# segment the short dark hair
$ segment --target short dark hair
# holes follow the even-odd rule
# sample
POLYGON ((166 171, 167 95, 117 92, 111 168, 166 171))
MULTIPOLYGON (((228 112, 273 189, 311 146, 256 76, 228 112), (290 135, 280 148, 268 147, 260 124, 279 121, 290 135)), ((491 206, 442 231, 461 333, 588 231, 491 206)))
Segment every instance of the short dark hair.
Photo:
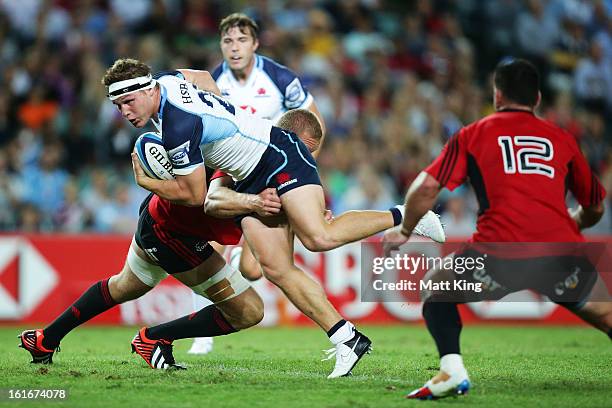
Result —
POLYGON ((497 66, 494 73, 494 83, 496 88, 501 91, 505 98, 515 103, 533 107, 537 104, 538 98, 540 80, 537 68, 530 62, 524 59, 508 59, 500 62, 497 66))
POLYGON ((234 27, 238 27, 241 32, 244 33, 246 28, 248 30, 254 39, 257 39, 259 30, 258 24, 252 19, 245 14, 241 13, 234 13, 229 15, 222 20, 219 25, 219 30, 221 37, 230 29, 234 27))
POLYGON ((305 134, 315 140, 320 141, 322 137, 322 126, 317 116, 310 111, 305 109, 294 109, 285 112, 277 122, 276 126, 290 131, 301 137, 305 134))
POLYGON ((107 87, 116 82, 148 75, 152 72, 150 67, 146 64, 135 59, 125 58, 116 60, 112 66, 106 71, 102 79, 102 84, 107 87))

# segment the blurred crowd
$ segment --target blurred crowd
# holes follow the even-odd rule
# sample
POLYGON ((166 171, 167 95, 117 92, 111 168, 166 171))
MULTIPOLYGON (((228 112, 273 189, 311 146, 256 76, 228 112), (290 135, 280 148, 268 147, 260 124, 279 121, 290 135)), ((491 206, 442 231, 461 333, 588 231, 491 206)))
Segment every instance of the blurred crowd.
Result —
MULTIPOLYGON (((447 139, 461 127, 493 111, 490 73, 499 60, 508 56, 526 57, 536 63, 542 74, 543 101, 538 113, 571 132, 580 143, 590 163, 610 192, 612 183, 612 0, 417 0, 395 1, 373 0, 263 0, 253 1, 197 0, 0 0, 0 229, 5 231, 44 232, 134 232, 140 200, 146 195, 133 181, 129 153, 140 130, 133 129, 106 98, 100 80, 106 68, 118 57, 137 57, 152 66, 154 71, 184 67, 212 70, 221 60, 217 23, 226 15, 240 10, 257 20, 261 28, 259 52, 275 59, 297 72, 314 97, 328 127, 327 141, 319 160, 329 206, 335 213, 350 209, 385 209, 400 202, 410 182, 440 151, 447 139)), ((437 206, 450 235, 467 235, 473 231, 477 208, 471 189, 464 187, 443 194, 437 206)), ((611 234, 611 219, 608 215, 592 232, 611 234)))

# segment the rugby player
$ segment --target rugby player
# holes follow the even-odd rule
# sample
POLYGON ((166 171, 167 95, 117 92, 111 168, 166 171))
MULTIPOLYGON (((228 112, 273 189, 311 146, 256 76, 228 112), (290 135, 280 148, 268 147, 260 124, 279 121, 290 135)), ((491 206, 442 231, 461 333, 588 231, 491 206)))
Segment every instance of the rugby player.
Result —
MULTIPOLYGON (((212 249, 211 241, 226 245, 238 244, 242 233, 232 220, 215 218, 205 214, 203 207, 190 207, 174 204, 151 193, 141 204, 138 227, 129 249, 125 265, 120 273, 93 285, 75 302, 52 323, 43 329, 27 330, 20 335, 21 346, 30 352, 34 363, 52 364, 52 358, 62 339, 73 329, 118 304, 141 297, 170 274, 200 295, 210 299, 211 304, 188 316, 154 327, 141 329, 132 342, 134 349, 153 368, 180 368, 172 355, 171 342, 176 339, 203 335, 214 336, 226 334, 249 327, 259 322, 263 316, 263 303, 257 294, 234 268, 226 264, 221 256, 212 249)), ((274 216, 280 212, 280 201, 274 189, 269 188, 256 195, 237 193, 223 197, 223 213, 233 215, 255 213, 262 217, 274 216)), ((303 128, 303 121, 281 117, 282 125, 312 143, 312 132, 303 128)))
MULTIPOLYGON (((139 185, 161 197, 177 204, 192 206, 202 205, 206 196, 204 165, 222 171, 233 178, 236 192, 253 194, 269 187, 276 189, 289 225, 304 245, 311 251, 324 251, 365 238, 401 223, 404 206, 397 206, 385 211, 349 211, 329 221, 325 217, 324 197, 315 162, 305 144, 295 135, 240 109, 215 94, 201 90, 175 75, 161 74, 153 77, 147 65, 133 59, 119 59, 105 73, 103 82, 108 88, 108 95, 124 117, 135 127, 144 127, 150 119, 160 132, 176 176, 174 180, 159 180, 148 177, 141 168, 136 155, 132 154, 135 177, 139 185)), ((240 220, 243 234, 267 276, 308 316, 312 318, 326 331, 335 349, 336 365, 329 378, 348 375, 359 360, 370 348, 371 341, 350 323, 343 320, 327 299, 321 286, 311 280, 301 279, 303 272, 293 267, 292 250, 288 245, 287 230, 276 225, 268 225, 264 219, 248 216, 240 220)), ((437 216, 430 212, 420 220, 420 230, 439 242, 444 240, 444 232, 437 216)))
POLYGON ((406 195, 406 214, 402 225, 386 232, 383 239, 386 252, 396 248, 407 240, 420 217, 433 205, 441 188, 455 189, 469 178, 480 205, 477 230, 465 247, 455 253, 454 257, 484 257, 484 269, 475 268, 461 273, 442 269, 429 271, 424 279, 435 282, 463 280, 485 285, 481 292, 431 291, 424 294, 423 315, 428 329, 436 344, 440 358, 440 371, 422 387, 409 394, 407 398, 430 399, 466 393, 471 385, 460 352, 459 339, 462 326, 456 303, 484 300, 497 300, 509 293, 525 289, 536 290, 612 337, 612 303, 608 292, 587 254, 573 251, 585 246, 565 244, 566 249, 558 245, 529 244, 513 245, 508 243, 579 243, 585 241, 580 231, 597 223, 605 211, 602 202, 606 193, 597 178, 591 171, 574 137, 555 125, 537 117, 534 112, 540 100, 539 75, 535 67, 527 60, 511 59, 500 63, 494 72, 494 99, 495 113, 465 127, 450 139, 439 156, 413 182, 406 195), (565 202, 566 188, 572 191, 581 206, 568 213, 565 202), (506 243, 494 246, 486 243, 506 243))
MULTIPOLYGON (((258 37, 259 28, 256 22, 243 13, 234 13, 224 18, 219 24, 220 46, 224 61, 212 71, 212 78, 220 89, 221 95, 235 106, 247 111, 257 116, 277 122, 283 113, 292 109, 307 109, 317 116, 322 126, 321 140, 316 143, 319 147, 323 144, 325 125, 312 96, 302 84, 295 73, 271 59, 256 53, 259 46, 258 37)), ((235 248, 231 254, 230 263, 242 273, 244 277, 252 281, 261 278, 262 274, 261 268, 254 258, 248 246, 243 243, 242 247, 235 248)), ((210 75, 207 71, 181 70, 187 80, 203 90, 210 90, 210 75)), ((213 346, 213 338, 196 338, 188 352, 192 354, 204 354, 211 351, 213 346)), ((198 310, 208 305, 210 300, 193 293, 194 310, 198 310)), ((312 154, 316 160, 319 151, 318 148, 312 154)))

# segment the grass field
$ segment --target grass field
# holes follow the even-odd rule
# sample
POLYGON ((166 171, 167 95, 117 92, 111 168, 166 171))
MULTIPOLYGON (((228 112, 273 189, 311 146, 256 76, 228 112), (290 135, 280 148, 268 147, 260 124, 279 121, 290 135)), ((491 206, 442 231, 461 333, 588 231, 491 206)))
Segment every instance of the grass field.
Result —
MULTIPOLYGON (((16 347, 21 327, 0 327, 2 357, 0 361, 1 388, 67 388, 68 400, 60 402, 45 402, 43 406, 105 407, 126 406, 150 408, 157 407, 378 407, 445 406, 522 407, 539 406, 562 407, 612 407, 612 348, 607 336, 587 328, 560 327, 550 328, 524 327, 465 327, 463 337, 463 351, 474 387, 467 396, 431 402, 411 401, 402 398, 406 392, 420 385, 436 372, 438 360, 427 331, 421 326, 362 327, 373 341, 374 351, 357 366, 352 377, 332 381, 325 378, 332 368, 333 361, 319 362, 329 344, 321 331, 310 328, 256 329, 217 339, 213 354, 195 358, 185 353, 191 343, 187 340, 176 341, 175 358, 189 367, 187 371, 164 372, 151 370, 137 354, 130 354, 129 343, 136 328, 88 327, 78 329, 62 341, 62 351, 54 357, 55 362, 52 366, 29 365, 29 353, 16 347)), ((41 402, 4 400, 0 406, 41 406, 41 402)))

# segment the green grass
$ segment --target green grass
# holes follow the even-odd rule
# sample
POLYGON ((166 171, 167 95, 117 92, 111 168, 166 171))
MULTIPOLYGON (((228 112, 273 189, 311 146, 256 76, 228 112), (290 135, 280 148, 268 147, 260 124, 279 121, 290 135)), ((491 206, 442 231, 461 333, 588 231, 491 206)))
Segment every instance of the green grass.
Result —
MULTIPOLYGON (((374 351, 357 366, 352 377, 335 380, 326 380, 334 361, 320 362, 322 351, 330 346, 322 332, 313 328, 255 329, 216 339, 214 353, 201 357, 186 355, 190 340, 176 341, 175 357, 190 368, 186 371, 165 372, 152 370, 135 354, 130 354, 129 343, 136 328, 86 327, 78 329, 62 341, 62 349, 51 366, 29 365, 29 354, 16 347, 20 327, 0 327, 1 373, 0 388, 65 388, 69 390, 68 400, 61 402, 45 402, 43 406, 107 407, 126 406, 147 408, 160 407, 383 407, 442 406, 525 407, 538 406, 586 408, 612 406, 612 348, 607 336, 587 327, 465 327, 463 334, 463 351, 474 387, 467 396, 431 402, 403 400, 405 392, 419 386, 437 371, 438 359, 426 330, 422 326, 362 327, 373 341, 374 351)), ((40 406, 41 402, 0 402, 1 406, 40 406)))

